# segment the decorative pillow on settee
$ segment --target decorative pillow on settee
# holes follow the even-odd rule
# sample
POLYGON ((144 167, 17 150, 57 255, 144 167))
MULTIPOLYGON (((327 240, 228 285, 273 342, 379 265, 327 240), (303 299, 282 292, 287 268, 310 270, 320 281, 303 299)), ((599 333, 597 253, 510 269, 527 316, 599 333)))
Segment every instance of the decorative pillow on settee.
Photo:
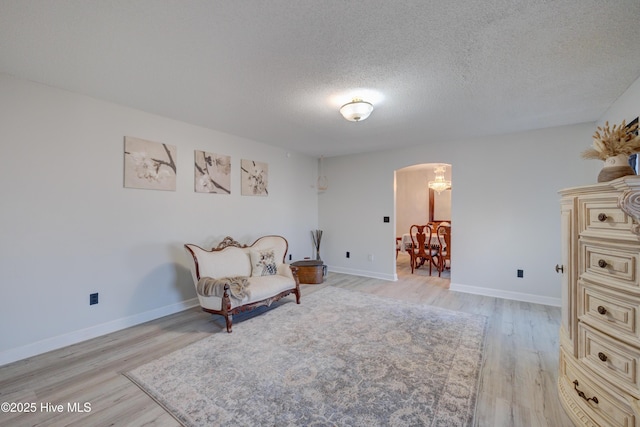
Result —
POLYGON ((277 268, 274 250, 270 248, 271 249, 251 249, 250 254, 252 269, 251 276, 265 276, 277 274, 277 268))

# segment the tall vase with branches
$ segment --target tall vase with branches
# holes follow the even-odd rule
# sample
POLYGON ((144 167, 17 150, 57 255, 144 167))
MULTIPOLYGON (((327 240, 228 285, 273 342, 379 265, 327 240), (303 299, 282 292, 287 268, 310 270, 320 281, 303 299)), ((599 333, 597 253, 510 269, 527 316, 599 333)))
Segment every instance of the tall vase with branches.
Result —
POLYGON ((320 247, 323 231, 321 230, 312 230, 311 233, 314 244, 316 251, 316 260, 321 261, 320 252, 320 247))

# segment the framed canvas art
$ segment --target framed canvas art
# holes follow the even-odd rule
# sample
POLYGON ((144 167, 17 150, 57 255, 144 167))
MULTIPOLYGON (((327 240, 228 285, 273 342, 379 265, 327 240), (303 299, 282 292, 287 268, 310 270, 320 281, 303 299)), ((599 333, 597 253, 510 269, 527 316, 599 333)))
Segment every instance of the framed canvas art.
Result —
POLYGON ((171 145, 130 137, 125 137, 124 158, 124 187, 131 188, 149 189, 175 191, 176 189, 176 178, 177 170, 176 166, 177 152, 176 147, 171 145))
POLYGON ((195 192, 203 193, 224 194, 231 194, 231 178, 231 160, 230 156, 223 155, 195 150, 195 192))
MULTIPOLYGON (((640 174, 640 166, 638 160, 638 153, 634 153, 630 155, 629 160, 629 165, 632 167, 636 174, 640 174)), ((637 117, 625 126, 628 128, 630 128, 638 123, 639 117, 637 117)), ((636 129, 633 133, 634 135, 638 135, 638 130, 636 129)))
POLYGON ((241 195, 262 196, 268 196, 268 165, 267 163, 243 159, 241 161, 241 195))

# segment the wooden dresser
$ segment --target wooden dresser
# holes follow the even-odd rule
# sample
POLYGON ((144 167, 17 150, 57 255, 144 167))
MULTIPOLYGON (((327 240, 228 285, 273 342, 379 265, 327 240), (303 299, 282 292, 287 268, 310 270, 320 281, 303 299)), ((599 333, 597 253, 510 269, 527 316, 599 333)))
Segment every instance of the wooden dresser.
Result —
POLYGON ((561 207, 562 265, 557 265, 555 270, 562 274, 562 318, 560 334, 560 364, 558 386, 560 399, 567 413, 576 425, 640 427, 640 276, 640 177, 629 176, 606 183, 561 190, 561 207))

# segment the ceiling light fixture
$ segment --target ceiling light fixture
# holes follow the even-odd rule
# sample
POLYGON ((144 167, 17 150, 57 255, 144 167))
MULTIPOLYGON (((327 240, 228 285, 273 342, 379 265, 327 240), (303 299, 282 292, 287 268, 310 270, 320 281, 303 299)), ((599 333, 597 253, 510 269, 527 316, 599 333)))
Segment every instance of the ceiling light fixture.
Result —
POLYGON ((444 176, 446 169, 446 165, 437 165, 434 170, 435 177, 433 181, 428 181, 428 187, 434 190, 439 194, 443 191, 451 188, 451 180, 445 180, 444 176))
POLYGON ((359 98, 354 98, 350 103, 345 104, 340 108, 340 112, 346 120, 356 122, 364 120, 369 117, 369 116, 373 110, 373 105, 359 98))

